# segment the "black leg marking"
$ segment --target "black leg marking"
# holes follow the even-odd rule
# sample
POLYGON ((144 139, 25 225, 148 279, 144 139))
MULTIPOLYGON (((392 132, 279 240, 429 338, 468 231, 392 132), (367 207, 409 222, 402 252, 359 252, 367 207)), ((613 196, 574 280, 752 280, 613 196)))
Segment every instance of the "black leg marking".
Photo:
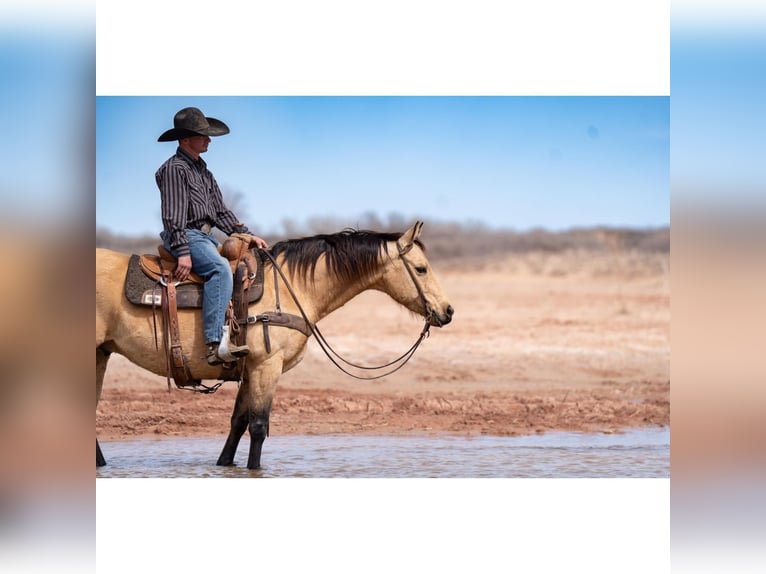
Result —
POLYGON ((268 435, 269 425, 269 414, 268 413, 257 415, 253 415, 250 420, 249 424, 250 444, 250 448, 247 467, 252 470, 260 468, 260 462, 263 442, 268 435))
POLYGON ((231 429, 219 458, 216 464, 220 466, 229 466, 234 464, 234 459, 237 448, 241 438, 247 428, 249 419, 247 411, 237 416, 232 416, 231 423, 231 429))
POLYGON ((96 441, 96 466, 99 467, 105 466, 107 464, 105 459, 100 448, 100 446, 97 440, 96 441))

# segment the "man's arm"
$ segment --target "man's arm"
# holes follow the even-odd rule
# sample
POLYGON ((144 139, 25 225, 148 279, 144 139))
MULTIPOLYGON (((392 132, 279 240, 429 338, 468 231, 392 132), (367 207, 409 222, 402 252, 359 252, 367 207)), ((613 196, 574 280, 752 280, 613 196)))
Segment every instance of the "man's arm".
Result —
POLYGON ((179 258, 190 254, 188 243, 185 230, 187 224, 188 200, 188 195, 186 191, 186 174, 180 169, 175 169, 164 166, 156 173, 156 180, 161 196, 161 215, 164 229, 169 236, 169 243, 179 258))

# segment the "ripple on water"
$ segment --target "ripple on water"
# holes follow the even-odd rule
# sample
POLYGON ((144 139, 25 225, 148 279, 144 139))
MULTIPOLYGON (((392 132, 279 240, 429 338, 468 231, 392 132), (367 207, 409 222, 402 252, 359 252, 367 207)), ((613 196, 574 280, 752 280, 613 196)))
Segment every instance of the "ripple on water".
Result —
POLYGON ((611 434, 557 433, 516 437, 474 436, 412 436, 306 435, 269 437, 264 444, 261 469, 250 471, 246 467, 249 440, 244 436, 235 457, 236 467, 217 467, 215 463, 225 438, 173 438, 102 441, 101 445, 108 464, 96 470, 98 478, 244 478, 261 477, 265 478, 368 477, 392 478, 441 477, 463 478, 578 477, 632 478, 669 477, 670 432, 668 428, 649 428, 611 434))

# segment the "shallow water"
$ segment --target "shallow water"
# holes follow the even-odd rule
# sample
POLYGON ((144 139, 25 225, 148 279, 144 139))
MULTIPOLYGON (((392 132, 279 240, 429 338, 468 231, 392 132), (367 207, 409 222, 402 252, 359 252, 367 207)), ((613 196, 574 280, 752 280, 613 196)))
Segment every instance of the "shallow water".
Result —
POLYGON ((264 444, 261 469, 251 471, 246 468, 249 440, 246 434, 240 444, 233 467, 217 467, 215 463, 226 438, 173 438, 102 441, 101 446, 108 464, 96 470, 96 478, 179 477, 183 478, 312 477, 392 478, 441 477, 474 478, 491 477, 514 478, 523 477, 642 478, 653 477, 668 478, 670 471, 670 432, 668 428, 649 428, 611 434, 560 433, 514 437, 478 436, 412 436, 306 435, 269 437, 264 444))

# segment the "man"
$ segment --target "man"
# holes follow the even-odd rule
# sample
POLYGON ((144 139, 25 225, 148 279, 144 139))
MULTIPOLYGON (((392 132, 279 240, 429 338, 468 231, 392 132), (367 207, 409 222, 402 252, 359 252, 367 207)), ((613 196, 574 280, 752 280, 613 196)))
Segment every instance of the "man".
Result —
POLYGON ((184 281, 192 271, 205 279, 203 298, 203 326, 205 343, 208 347, 207 362, 214 366, 249 354, 247 346, 236 346, 229 340, 228 329, 224 327, 226 313, 233 289, 232 273, 228 262, 218 251, 219 243, 211 234, 214 226, 228 235, 235 233, 250 235, 250 247, 268 248, 267 242, 251 233, 224 204, 221 191, 213 175, 200 155, 207 151, 211 138, 229 133, 228 126, 216 118, 207 117, 197 108, 189 107, 176 112, 174 119, 174 127, 166 131, 158 138, 158 142, 177 141, 178 147, 175 154, 162 164, 155 175, 161 196, 161 212, 164 229, 161 234, 164 246, 178 259, 175 280, 184 281))

